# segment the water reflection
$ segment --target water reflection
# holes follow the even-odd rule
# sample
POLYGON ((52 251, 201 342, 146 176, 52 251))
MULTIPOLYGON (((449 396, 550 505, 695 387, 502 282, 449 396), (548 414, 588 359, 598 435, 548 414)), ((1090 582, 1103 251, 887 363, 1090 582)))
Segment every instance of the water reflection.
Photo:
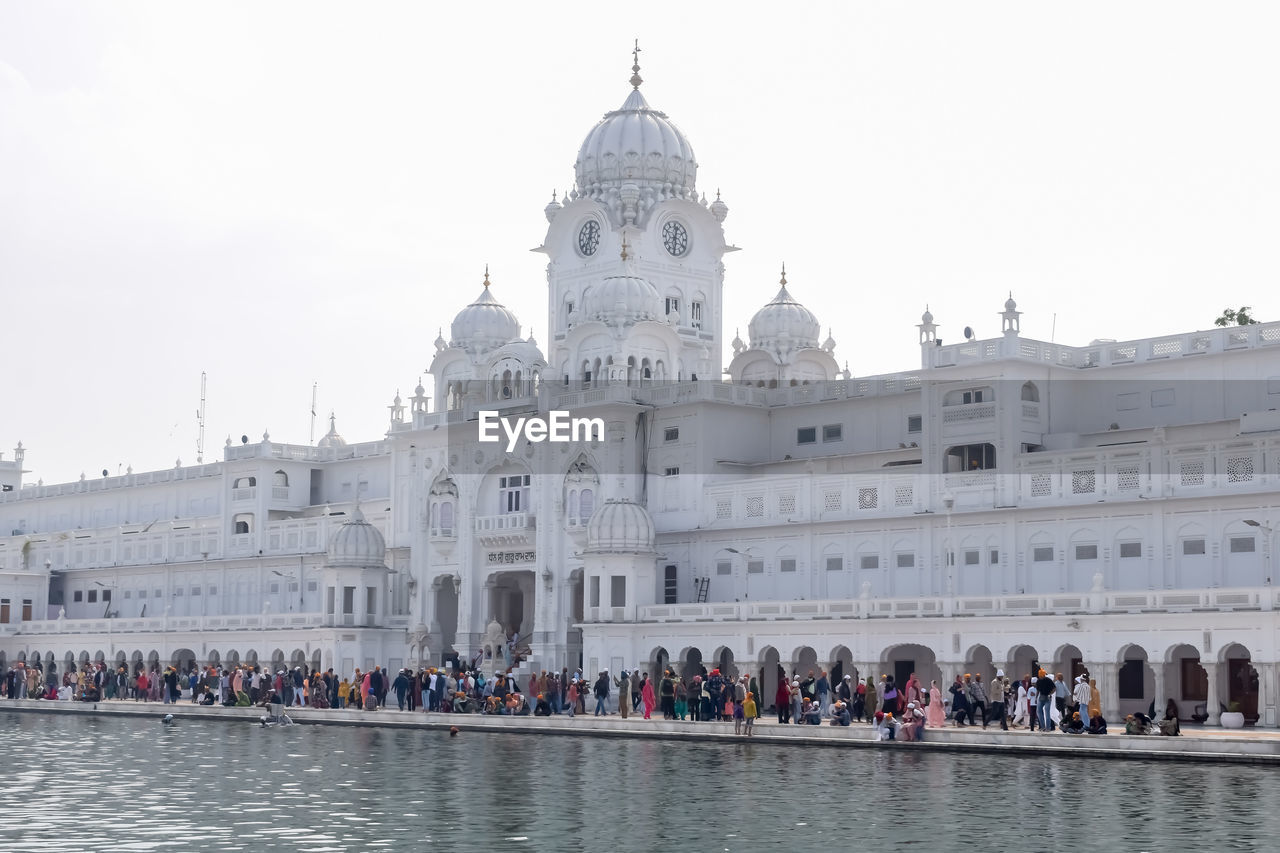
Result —
POLYGON ((265 730, 249 723, 180 722, 171 729, 149 720, 6 714, 0 720, 9 750, 0 802, 0 845, 6 850, 98 850, 341 851, 365 849, 758 851, 769 849, 845 849, 889 838, 941 850, 986 848, 994 833, 1016 839, 1040 838, 1034 849, 1068 849, 1089 838, 1091 850, 1179 851, 1210 845, 1219 850, 1266 850, 1280 831, 1265 767, 1092 760, 777 746, 744 743, 714 744, 465 732, 453 740, 443 732, 312 726, 265 730))

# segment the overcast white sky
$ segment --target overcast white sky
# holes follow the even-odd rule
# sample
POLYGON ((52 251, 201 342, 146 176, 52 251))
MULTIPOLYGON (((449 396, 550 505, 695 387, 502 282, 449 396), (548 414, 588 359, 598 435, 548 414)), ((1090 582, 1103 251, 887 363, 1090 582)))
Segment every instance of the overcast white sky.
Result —
POLYGON ((0 369, 0 448, 25 441, 30 481, 59 482, 131 465, 138 471, 194 462, 200 371, 209 371, 207 460, 219 458, 226 435, 307 443, 312 382, 349 441, 380 438, 394 392, 410 390, 430 359, 437 330, 476 295, 487 262, 497 295, 545 342, 545 257, 527 251, 541 242, 550 191, 571 186, 577 146, 599 117, 625 100, 632 38, 640 37, 645 95, 688 134, 700 164, 699 189, 724 191, 729 239, 745 250, 728 258, 726 342, 774 292, 783 259, 794 294, 834 329, 838 355, 858 376, 919 367, 915 325, 927 301, 950 342, 968 325, 992 337, 1008 290, 1019 300, 1026 335, 1068 344, 1205 329, 1226 305, 1252 304, 1261 319, 1274 319, 1280 223, 1279 3, 922 3, 718 4, 536 4, 34 3, 0 0, 0 307, 5 356, 0 369))

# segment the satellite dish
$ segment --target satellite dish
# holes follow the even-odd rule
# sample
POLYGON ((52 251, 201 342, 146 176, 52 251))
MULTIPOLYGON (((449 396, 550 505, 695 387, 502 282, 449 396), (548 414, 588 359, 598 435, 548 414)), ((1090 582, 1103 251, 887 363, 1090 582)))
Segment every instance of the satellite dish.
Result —
POLYGON ((964 336, 966 340, 972 340, 974 337, 974 333, 971 327, 966 326, 963 331, 964 336))
POLYGON ((109 476, 109 472, 107 468, 102 470, 102 475, 104 478, 109 476))
POLYGON ((247 445, 248 441, 249 440, 247 435, 242 435, 241 438, 242 444, 243 444, 247 445))

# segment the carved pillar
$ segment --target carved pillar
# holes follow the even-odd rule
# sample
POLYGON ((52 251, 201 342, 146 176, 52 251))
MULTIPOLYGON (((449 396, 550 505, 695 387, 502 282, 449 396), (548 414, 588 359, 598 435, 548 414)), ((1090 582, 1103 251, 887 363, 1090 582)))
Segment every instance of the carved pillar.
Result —
POLYGON ((1207 674, 1207 695, 1206 710, 1209 715, 1205 725, 1216 726, 1220 725, 1220 705, 1218 679, 1219 665, 1215 662, 1206 662, 1202 660, 1201 665, 1207 674))
POLYGON ((1162 661, 1157 661, 1152 664, 1154 679, 1154 693, 1153 700, 1156 720, 1162 719, 1164 714, 1166 700, 1165 665, 1162 661))
MULTIPOLYGON (((1098 678, 1103 716, 1111 722, 1117 722, 1120 717, 1119 710, 1118 679, 1119 665, 1115 663, 1105 663, 1095 669, 1101 674, 1098 678)), ((1091 672, 1096 671, 1091 666, 1091 672)))
POLYGON ((1280 725, 1280 714, 1277 710, 1277 663, 1254 663, 1259 679, 1259 691, 1258 712, 1260 716, 1260 724, 1266 726, 1273 726, 1280 725))

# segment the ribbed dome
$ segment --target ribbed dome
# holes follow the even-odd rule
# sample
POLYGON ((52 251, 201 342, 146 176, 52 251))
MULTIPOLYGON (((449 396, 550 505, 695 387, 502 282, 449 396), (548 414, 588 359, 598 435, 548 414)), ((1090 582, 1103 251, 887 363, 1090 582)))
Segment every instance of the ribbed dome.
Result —
POLYGON ((629 500, 610 499, 598 507, 588 521, 585 551, 598 553, 603 552, 648 554, 655 552, 656 532, 652 518, 645 508, 629 500))
POLYGON ((348 444, 345 440, 336 430, 336 418, 332 413, 330 418, 331 424, 329 432, 324 435, 317 443, 317 448, 332 448, 343 447, 348 444))
POLYGON ((490 289, 487 269, 484 287, 479 297, 456 315, 451 326, 451 346, 470 347, 484 350, 500 346, 518 337, 520 332, 520 323, 512 312, 496 300, 490 289))
POLYGON ((631 182, 641 187, 652 186, 661 198, 674 197, 693 198, 697 166, 692 148, 685 136, 663 113, 652 109, 638 89, 638 82, 620 109, 609 113, 589 132, 581 146, 575 164, 575 174, 579 193, 592 198, 600 198, 608 188, 631 182))
POLYGON ((331 566, 352 567, 385 567, 385 542, 381 533, 365 519, 358 506, 350 518, 342 524, 336 533, 331 537, 328 547, 327 563, 331 566))
POLYGON ((758 310, 749 324, 749 339, 751 348, 770 349, 781 343, 792 349, 819 347, 820 324, 814 314, 793 298, 787 289, 784 271, 780 290, 773 300, 758 310))
POLYGON ((662 300, 655 287, 645 279, 635 274, 629 267, 620 275, 607 277, 598 284, 590 286, 583 296, 581 312, 582 320, 634 322, 649 320, 660 320, 662 316, 662 300))

